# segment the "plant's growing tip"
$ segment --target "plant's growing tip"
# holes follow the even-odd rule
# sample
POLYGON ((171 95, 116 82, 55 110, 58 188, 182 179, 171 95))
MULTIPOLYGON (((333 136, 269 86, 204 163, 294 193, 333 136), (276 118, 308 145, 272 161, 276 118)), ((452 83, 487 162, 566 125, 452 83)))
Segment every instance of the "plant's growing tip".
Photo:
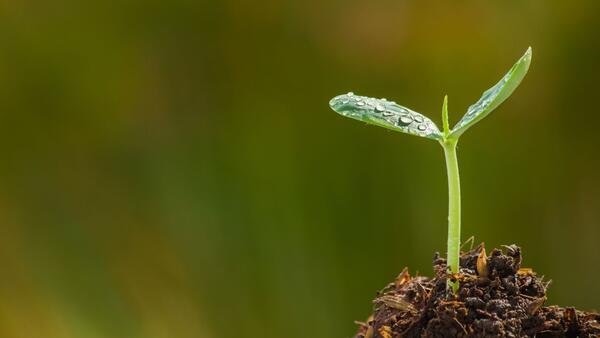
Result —
MULTIPOLYGON (((330 107, 341 115, 396 131, 435 140, 440 143, 444 151, 446 161, 449 191, 448 241, 447 261, 448 271, 450 275, 459 273, 461 205, 460 200, 460 185, 456 146, 461 135, 469 128, 484 118, 510 96, 520 83, 528 71, 531 60, 532 51, 530 46, 525 53, 513 66, 496 85, 485 91, 479 100, 468 108, 467 112, 451 130, 449 125, 447 96, 445 96, 442 108, 442 114, 443 126, 441 131, 432 120, 421 114, 384 98, 378 99, 356 95, 352 92, 334 97, 330 102, 330 107)), ((451 282, 449 277, 448 281, 449 289, 456 291, 459 284, 451 282)))

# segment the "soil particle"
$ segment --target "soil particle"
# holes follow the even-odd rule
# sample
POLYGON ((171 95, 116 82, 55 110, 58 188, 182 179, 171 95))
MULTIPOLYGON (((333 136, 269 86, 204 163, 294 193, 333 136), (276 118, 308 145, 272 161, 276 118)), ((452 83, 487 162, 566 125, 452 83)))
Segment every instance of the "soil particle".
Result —
POLYGON ((486 256, 484 246, 480 246, 460 256, 460 274, 450 275, 446 274, 446 262, 437 252, 434 257, 434 279, 420 276, 411 278, 406 267, 395 280, 378 293, 374 301, 374 311, 367 323, 362 323, 356 338, 441 337, 600 337, 600 314, 580 311, 570 307, 544 306, 548 284, 539 277, 529 268, 521 268, 522 258, 520 248, 515 245, 505 246, 503 251, 495 248, 486 256), (460 287, 456 294, 448 296, 446 284, 448 278, 460 281, 460 287))

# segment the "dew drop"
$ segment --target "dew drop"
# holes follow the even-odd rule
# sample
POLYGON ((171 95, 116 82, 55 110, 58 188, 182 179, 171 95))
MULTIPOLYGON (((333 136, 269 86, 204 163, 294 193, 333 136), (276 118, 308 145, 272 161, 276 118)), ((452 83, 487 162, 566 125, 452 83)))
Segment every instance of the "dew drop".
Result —
POLYGON ((421 124, 417 126, 418 130, 423 131, 424 131, 428 128, 427 127, 425 124, 421 124))
POLYGON ((345 95, 350 96, 354 96, 354 93, 353 92, 349 92, 345 95))
POLYGON ((408 116, 401 116, 398 121, 398 123, 404 125, 408 125, 412 123, 413 122, 411 118, 408 116))
POLYGON ((381 112, 385 111, 385 108, 381 105, 376 105, 375 108, 376 111, 381 112))
POLYGON ((419 116, 420 115, 415 115, 414 118, 415 121, 419 123, 422 123, 424 121, 423 117, 419 116))
POLYGON ((359 106, 364 106, 365 104, 366 103, 362 101, 358 101, 356 104, 359 106))

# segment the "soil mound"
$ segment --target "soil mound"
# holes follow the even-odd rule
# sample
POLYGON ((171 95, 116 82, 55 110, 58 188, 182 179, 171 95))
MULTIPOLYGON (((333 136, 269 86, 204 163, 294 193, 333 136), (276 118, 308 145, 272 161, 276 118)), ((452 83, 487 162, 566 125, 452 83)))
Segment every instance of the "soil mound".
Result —
POLYGON ((436 254, 434 258, 435 278, 420 277, 411 277, 406 267, 395 280, 379 292, 374 301, 374 311, 367 323, 359 323, 361 326, 355 338, 439 337, 600 337, 600 314, 580 311, 570 307, 544 306, 549 282, 545 282, 530 269, 521 268, 522 257, 520 248, 514 245, 505 247, 505 253, 495 248, 487 257, 484 249, 481 245, 471 251, 461 255, 459 274, 449 276, 446 272, 446 261, 436 254), (459 289, 455 296, 447 297, 446 286, 447 277, 460 282, 459 289))

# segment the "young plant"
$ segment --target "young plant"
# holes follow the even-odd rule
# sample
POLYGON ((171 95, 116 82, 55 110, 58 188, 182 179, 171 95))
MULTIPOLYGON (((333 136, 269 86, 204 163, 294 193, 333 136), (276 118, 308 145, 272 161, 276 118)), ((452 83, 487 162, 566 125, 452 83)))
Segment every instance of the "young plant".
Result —
MULTIPOLYGON (((527 73, 531 60, 531 46, 525 53, 498 83, 483 93, 482 97, 474 104, 469 107, 466 113, 454 127, 450 130, 448 118, 447 95, 444 99, 442 109, 443 131, 439 130, 435 123, 420 113, 399 105, 392 101, 359 96, 351 92, 337 96, 330 101, 330 107, 341 115, 396 131, 414 135, 438 141, 444 150, 447 170, 449 199, 447 258, 448 274, 459 274, 461 219, 460 183, 456 147, 460 136, 469 128, 484 118, 512 94, 527 73)), ((456 292, 459 283, 454 283, 448 278, 448 288, 456 292)))

